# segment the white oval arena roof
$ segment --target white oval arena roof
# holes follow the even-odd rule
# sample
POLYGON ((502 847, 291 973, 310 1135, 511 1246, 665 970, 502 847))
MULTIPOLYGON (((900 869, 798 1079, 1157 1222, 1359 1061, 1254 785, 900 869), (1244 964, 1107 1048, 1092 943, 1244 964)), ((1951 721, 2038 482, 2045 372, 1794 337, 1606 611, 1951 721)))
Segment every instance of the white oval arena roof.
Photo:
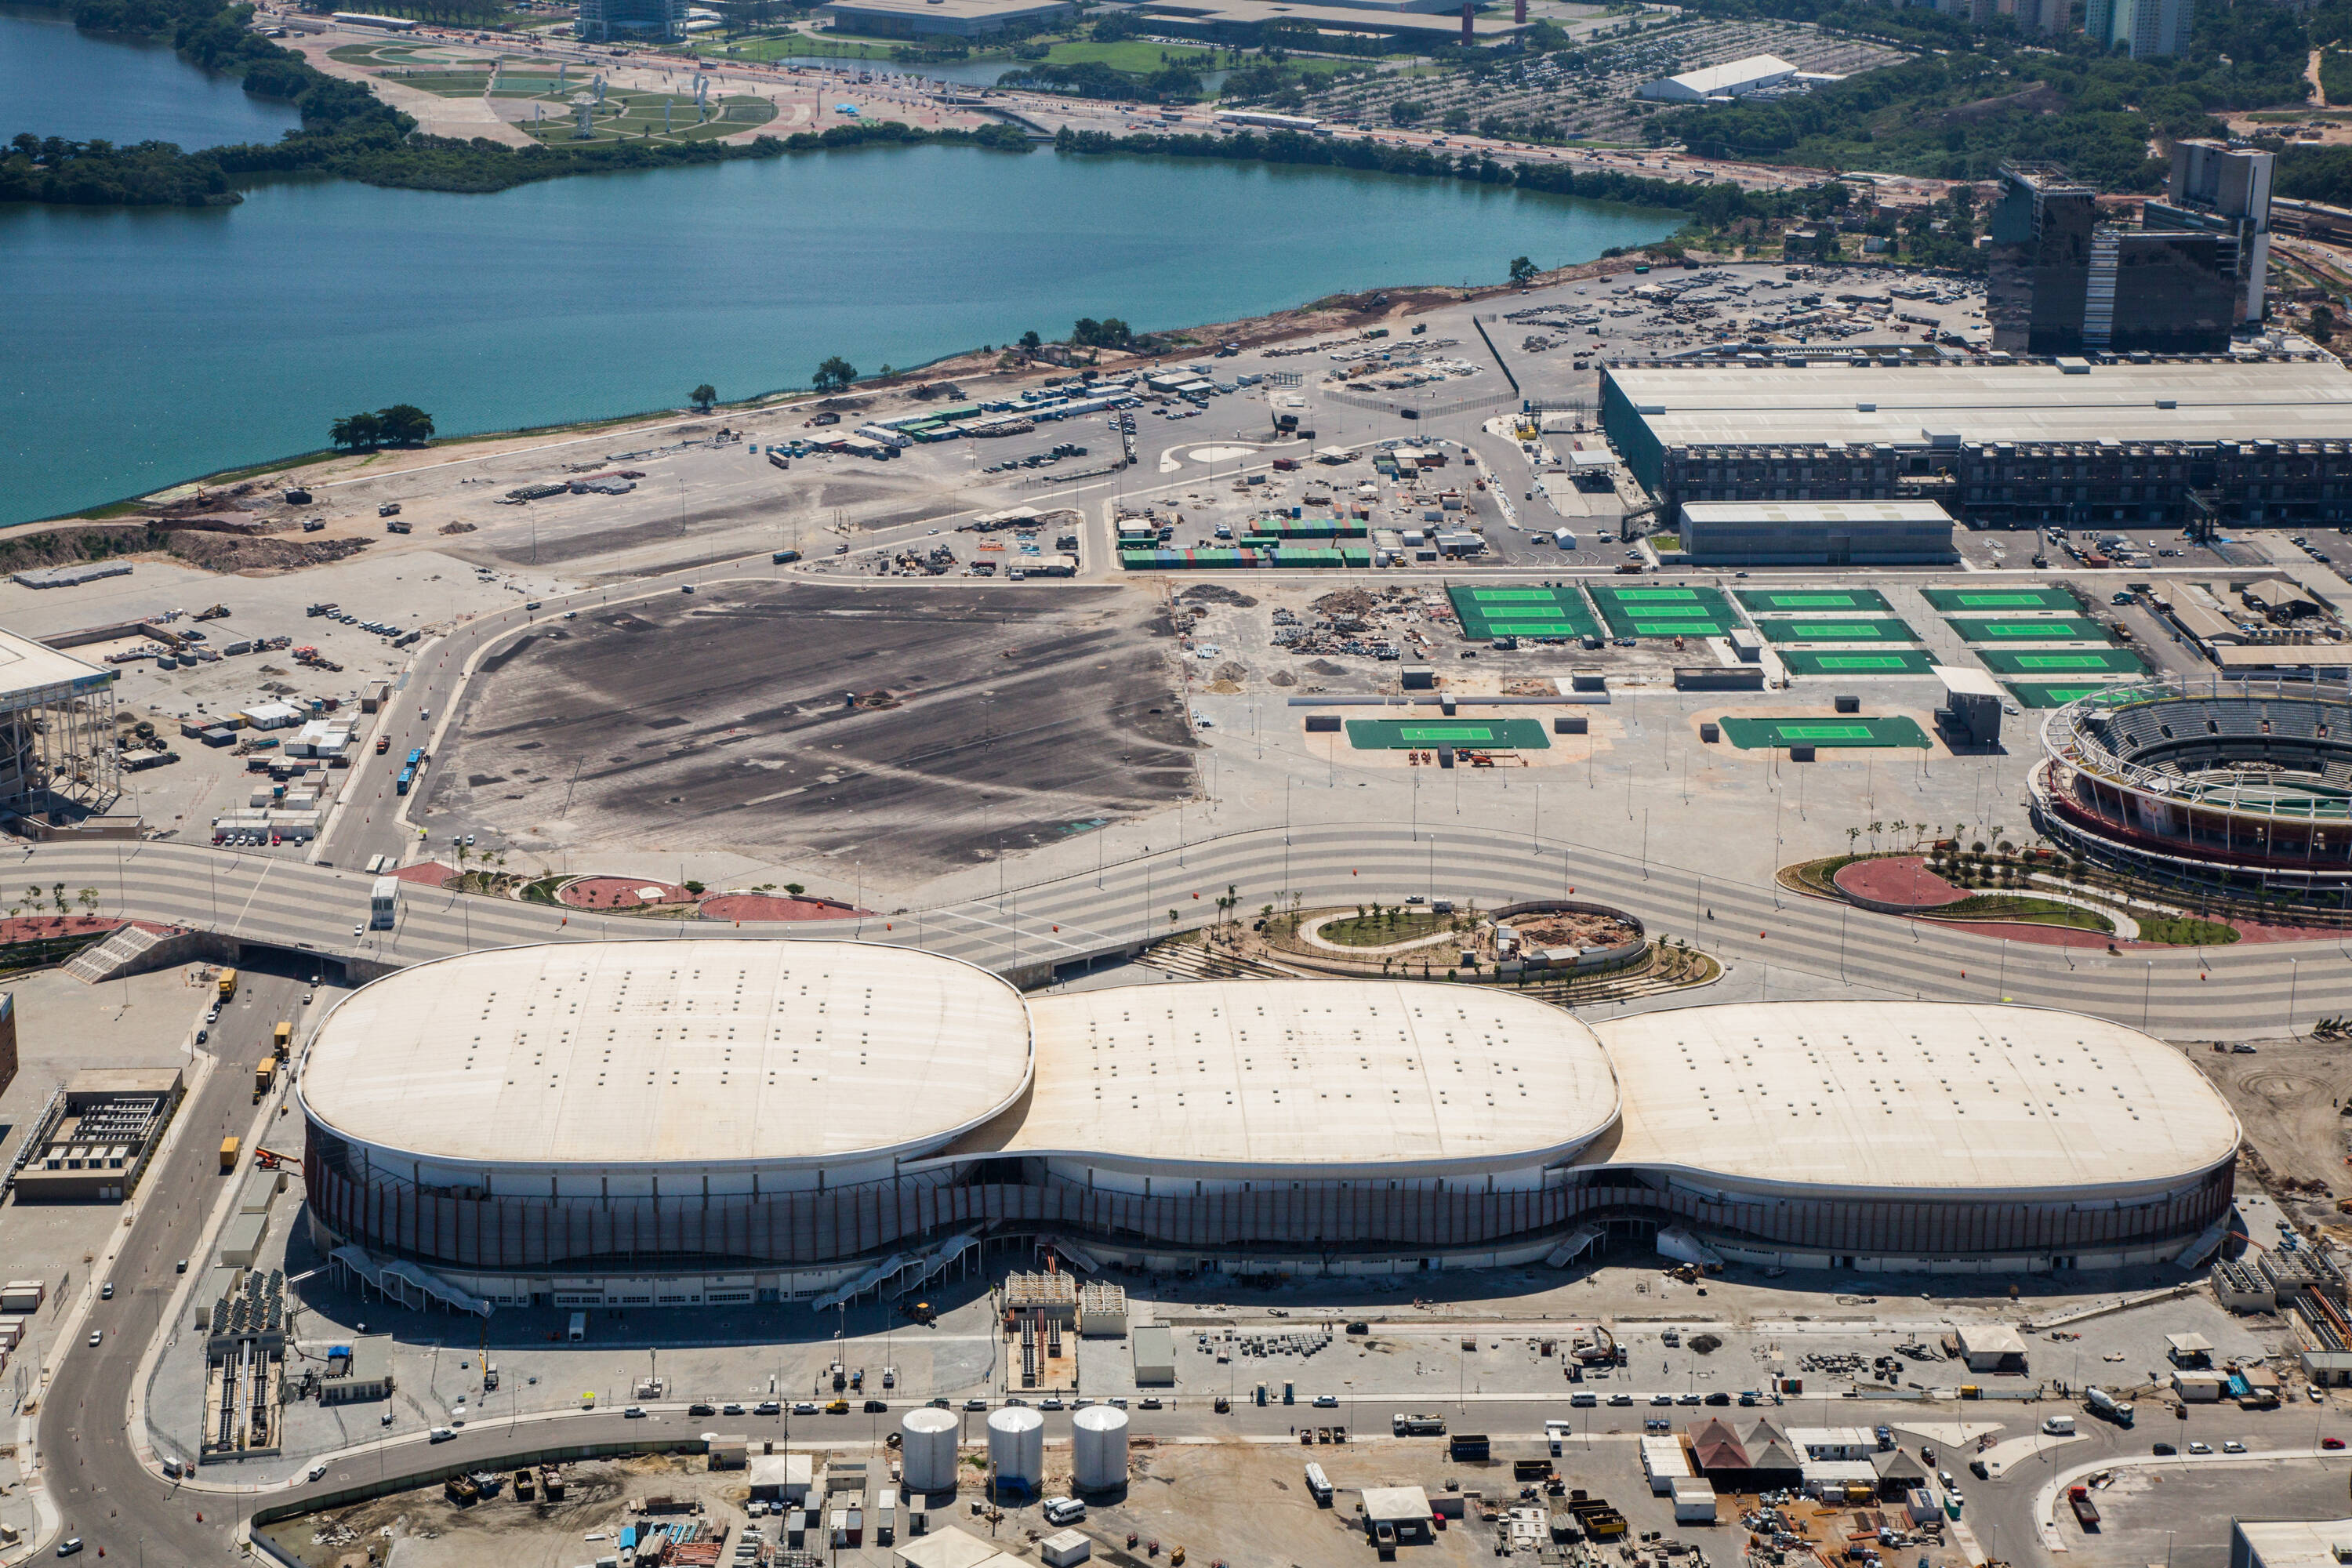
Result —
POLYGON ((339 1133, 373 1146, 467 1165, 806 1163, 860 1153, 929 1150, 995 1114, 1024 1089, 1031 1066, 1028 1024, 1018 992, 990 972, 938 955, 853 942, 653 940, 526 946, 439 959, 369 984, 341 1003, 320 1028, 304 1062, 300 1090, 308 1112, 339 1133))
POLYGON ((1194 1166, 1307 1168, 1343 1174, 1348 1169, 1521 1164, 1562 1155, 1603 1131, 1617 1113, 1617 1084, 1591 1029, 1567 1012, 1530 999, 1486 990, 1422 982, 1234 981, 1126 987, 1034 999, 1029 1005, 1039 1062, 1033 1093, 1017 1111, 966 1143, 990 1140, 1008 1151, 1072 1153, 1127 1168, 1194 1166))
POLYGON ((2232 1159, 2240 1136, 2236 1119, 2218 1092, 2180 1051, 2145 1034, 2097 1017, 2033 1007, 1887 1002, 1777 1002, 1673 1009, 1608 1021, 1598 1031, 1622 1083, 1623 1120, 1613 1147, 1591 1154, 1613 1165, 1656 1164, 1757 1185, 1881 1194, 1912 1189, 1934 1195, 2123 1189, 2177 1181, 2232 1159))

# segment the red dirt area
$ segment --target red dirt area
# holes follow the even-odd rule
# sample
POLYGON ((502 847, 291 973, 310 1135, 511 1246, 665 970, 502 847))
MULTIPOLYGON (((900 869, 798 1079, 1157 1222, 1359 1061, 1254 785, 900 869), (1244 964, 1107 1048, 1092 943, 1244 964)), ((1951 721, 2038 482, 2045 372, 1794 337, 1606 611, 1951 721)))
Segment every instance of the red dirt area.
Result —
POLYGON ((401 880, 437 889, 446 887, 458 874, 454 868, 440 863, 428 861, 401 868, 387 874, 401 880))
POLYGON ((605 876, 581 879, 562 888, 556 897, 565 906, 583 909, 625 909, 653 905, 690 903, 695 896, 683 887, 650 879, 605 876))
MULTIPOLYGON (((125 922, 116 918, 82 915, 64 916, 23 916, 0 919, 0 945, 113 931, 125 922)), ((148 922, 137 922, 160 934, 167 934, 176 928, 148 922)))
POLYGON ((1832 878, 1835 887, 1849 894, 1878 902, 1922 910, 1935 909, 1962 900, 1970 895, 1927 868, 1924 858, 1916 855, 1860 859, 1841 868, 1832 878))
POLYGON ((2271 925, 2244 921, 2228 921, 2240 934, 2240 942, 2305 942, 2339 943, 2344 941, 2347 933, 2340 929, 2271 925))
MULTIPOLYGON (((1937 921, 1928 923, 1936 929, 1957 930, 1981 936, 2030 944, 2105 950, 2113 939, 2105 933, 2018 921, 1937 921)), ((2161 944, 2124 942, 2115 943, 2119 949, 2156 951, 2161 944)))
POLYGON ((793 898, 755 893, 719 894, 704 900, 698 909, 700 919, 755 922, 817 921, 864 916, 874 912, 833 900, 809 898, 793 898))

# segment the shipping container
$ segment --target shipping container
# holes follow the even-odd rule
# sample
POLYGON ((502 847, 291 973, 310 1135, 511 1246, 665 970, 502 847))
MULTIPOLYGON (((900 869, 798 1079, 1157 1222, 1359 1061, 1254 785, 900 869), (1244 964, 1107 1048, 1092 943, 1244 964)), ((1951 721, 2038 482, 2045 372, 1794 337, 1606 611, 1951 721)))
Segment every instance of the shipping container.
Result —
POLYGON ((225 1173, 231 1172, 236 1168, 240 1147, 240 1139, 232 1135, 222 1142, 219 1152, 219 1170, 225 1173))

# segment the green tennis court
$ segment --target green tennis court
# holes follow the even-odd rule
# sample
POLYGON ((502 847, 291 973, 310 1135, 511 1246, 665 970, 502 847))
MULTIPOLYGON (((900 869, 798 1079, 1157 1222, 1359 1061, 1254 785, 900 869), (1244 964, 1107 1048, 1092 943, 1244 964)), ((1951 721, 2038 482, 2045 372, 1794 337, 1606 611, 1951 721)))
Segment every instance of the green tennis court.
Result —
POLYGON ((2115 640, 2106 628, 2097 622, 2078 615, 2038 616, 2011 619, 1946 617, 1954 630, 1970 643, 2050 643, 2071 642, 2107 643, 2115 640))
POLYGON ((2136 654, 2126 648, 2110 647, 2102 648, 2025 650, 1993 648, 1981 650, 1978 656, 1995 674, 2036 677, 2100 674, 2143 674, 2148 668, 2136 654))
POLYGON ((1918 640, 1907 625, 1897 617, 1875 617, 1832 620, 1783 618, 1763 618, 1755 623, 1764 637, 1771 643, 1911 643, 1918 640))
POLYGON ((1735 595, 1740 605, 1753 612, 1769 614, 1837 613, 1843 612, 1870 615, 1891 613, 1891 605, 1880 592, 1865 589, 1764 590, 1738 590, 1735 595))
POLYGON ((1935 667, 1932 657, 1921 649, 1910 648, 1850 652, 1831 652, 1797 648, 1778 652, 1781 662, 1791 674, 1804 676, 1927 674, 1935 667))
POLYGON ((1725 735, 1739 749, 1781 748, 1794 744, 1838 748, 1930 748, 1927 737, 1916 722, 1906 717, 1837 719, 1757 719, 1727 716, 1720 721, 1725 735))
POLYGON ((1553 587, 1453 587, 1447 591, 1467 638, 1481 641, 1498 635, 1530 637, 1552 636, 1580 637, 1597 632, 1598 624, 1574 584, 1553 587))
POLYGON ((2036 710, 2055 708, 2107 689, 2104 683, 2075 683, 2021 680, 2005 683, 2006 689, 2013 694, 2023 707, 2036 710))
POLYGON ((2036 610, 2075 613, 2083 607, 2075 597, 2060 587, 2029 586, 2010 587, 1928 588, 1921 591, 1931 605, 1940 612, 1976 612, 2036 610))
POLYGON ((1706 587, 1620 587, 1594 584, 1588 590, 1612 636, 1651 638, 1721 636, 1740 624, 1727 599, 1719 591, 1706 587))
POLYGON ((1485 750, 1550 749, 1543 722, 1532 720, 1456 720, 1445 721, 1409 720, 1349 720, 1345 727, 1352 750, 1434 749, 1443 746, 1485 750))

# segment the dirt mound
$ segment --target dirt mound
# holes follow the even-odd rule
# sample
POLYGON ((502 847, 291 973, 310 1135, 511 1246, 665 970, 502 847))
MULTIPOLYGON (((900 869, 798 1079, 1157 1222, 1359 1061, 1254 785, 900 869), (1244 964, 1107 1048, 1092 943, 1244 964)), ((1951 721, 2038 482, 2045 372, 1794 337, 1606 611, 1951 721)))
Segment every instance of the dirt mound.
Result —
POLYGON ((1248 674, 1247 668, 1237 662, 1228 661, 1219 666, 1215 672, 1215 679, 1221 681, 1235 682, 1244 679, 1248 674))
POLYGON ((1223 584, 1204 584, 1192 586, 1178 596, 1181 600, 1191 603, 1223 605, 1243 608, 1254 607, 1258 602, 1255 597, 1223 584))
POLYGON ((1566 911, 1516 917, 1509 921, 1524 946, 1538 948, 1614 946, 1639 940, 1640 932, 1631 921, 1612 915, 1566 911))
POLYGON ((1270 685, 1281 688, 1288 688, 1297 685, 1297 677, 1287 670, 1277 670, 1267 678, 1270 685))
POLYGON ((448 535, 464 533, 477 531, 478 525, 462 521, 454 521, 442 526, 438 531, 442 534, 448 535))
POLYGON ((37 532, 12 533, 0 539, 0 574, 141 555, 168 555, 205 570, 222 573, 293 569, 341 560, 368 547, 365 539, 306 541, 297 538, 259 537, 214 531, 215 518, 143 520, 121 523, 79 523, 37 532))
POLYGON ((1312 603, 1311 607, 1317 614, 1327 616, 1366 615, 1374 610, 1378 604, 1377 596, 1366 591, 1356 589, 1343 589, 1326 595, 1312 603))

